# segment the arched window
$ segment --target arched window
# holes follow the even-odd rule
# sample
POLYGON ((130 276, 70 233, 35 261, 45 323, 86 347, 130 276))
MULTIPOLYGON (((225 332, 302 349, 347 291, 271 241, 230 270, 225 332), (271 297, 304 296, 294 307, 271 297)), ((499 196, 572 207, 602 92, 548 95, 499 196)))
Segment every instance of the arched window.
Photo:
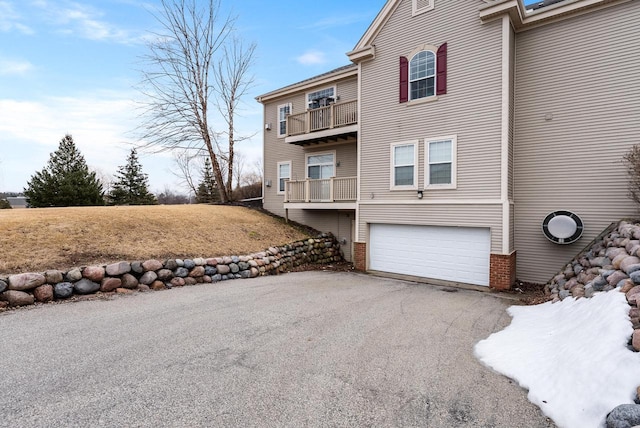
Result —
POLYGON ((399 103, 431 97, 435 95, 447 95, 447 43, 443 43, 438 47, 431 45, 423 45, 414 50, 409 59, 404 56, 400 56, 399 97, 399 103))
POLYGON ((436 56, 434 52, 430 51, 420 51, 412 57, 409 63, 409 81, 410 91, 409 89, 410 101, 435 95, 435 89, 436 71, 435 67, 436 61, 436 56))

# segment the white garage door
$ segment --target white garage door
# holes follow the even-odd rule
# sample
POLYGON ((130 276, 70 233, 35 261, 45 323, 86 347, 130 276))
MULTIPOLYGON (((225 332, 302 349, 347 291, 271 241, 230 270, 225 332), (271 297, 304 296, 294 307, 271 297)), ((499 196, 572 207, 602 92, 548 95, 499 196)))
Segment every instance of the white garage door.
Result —
POLYGON ((451 281, 485 286, 489 286, 490 244, 490 232, 488 228, 475 228, 372 224, 370 228, 370 269, 378 271, 451 281))

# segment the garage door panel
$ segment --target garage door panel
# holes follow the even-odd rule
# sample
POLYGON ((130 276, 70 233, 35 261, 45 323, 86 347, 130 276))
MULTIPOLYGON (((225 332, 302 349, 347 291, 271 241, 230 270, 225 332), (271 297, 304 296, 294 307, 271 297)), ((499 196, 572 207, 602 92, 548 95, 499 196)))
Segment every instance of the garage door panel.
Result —
POLYGON ((370 230, 370 269, 379 271, 487 286, 489 282, 490 232, 488 228, 473 228, 405 225, 372 224, 370 230))

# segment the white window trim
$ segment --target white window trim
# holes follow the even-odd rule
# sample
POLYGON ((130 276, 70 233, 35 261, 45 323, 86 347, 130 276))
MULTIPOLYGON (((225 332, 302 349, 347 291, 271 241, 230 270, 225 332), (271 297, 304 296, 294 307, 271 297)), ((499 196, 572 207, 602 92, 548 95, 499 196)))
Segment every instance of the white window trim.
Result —
POLYGON ((289 166, 289 176, 286 180, 291 181, 292 173, 292 162, 290 161, 280 161, 282 162, 277 162, 277 185, 276 190, 277 190, 276 194, 280 195, 284 195, 285 192, 280 190, 280 182, 281 178, 285 178, 280 176, 280 166, 283 165, 288 164, 289 166))
POLYGON ((418 175, 419 163, 418 154, 419 140, 411 140, 407 141, 396 143, 391 144, 390 151, 390 190, 414 190, 418 189, 418 175), (395 147, 401 146, 405 146, 408 145, 414 145, 414 170, 413 185, 395 185, 395 147))
POLYGON ((308 174, 309 170, 308 168, 309 166, 308 161, 309 157, 314 156, 328 155, 329 154, 333 155, 333 177, 336 177, 337 172, 336 163, 336 151, 334 150, 335 151, 314 152, 306 153, 305 156, 305 178, 309 180, 309 176, 308 174))
MULTIPOLYGON (((286 130, 284 134, 280 134, 280 112, 282 108, 284 108, 288 107, 289 109, 289 115, 293 114, 292 113, 292 103, 286 103, 284 104, 278 105, 277 110, 277 137, 280 138, 285 138, 286 136, 286 130)), ((285 117, 285 123, 286 123, 287 120, 285 115, 285 117)), ((285 124, 285 128, 285 130, 287 126, 285 124)))
POLYGON ((428 1, 428 5, 421 8, 418 8, 418 0, 412 0, 412 16, 416 16, 423 13, 430 11, 434 9, 434 6, 435 0, 430 0, 428 1))
POLYGON ((425 190, 452 189, 457 189, 457 135, 451 135, 453 136, 448 136, 432 138, 425 138, 424 142, 425 158, 425 190), (430 184, 429 153, 429 142, 445 141, 448 140, 452 142, 451 149, 452 153, 451 154, 451 184, 430 184))
MULTIPOLYGON (((437 54, 438 48, 434 46, 430 45, 424 45, 414 50, 410 55, 408 61, 408 69, 409 77, 407 82, 408 88, 408 101, 415 103, 428 101, 432 101, 437 99, 437 54), (419 53, 424 51, 431 52, 434 57, 434 72, 433 76, 434 84, 434 91, 433 95, 425 96, 427 97, 415 98, 415 99, 411 97, 411 63, 415 56, 419 53)), ((425 77, 425 78, 417 80, 423 80, 429 77, 425 77)))
POLYGON ((338 100, 337 87, 338 86, 334 85, 333 86, 329 86, 312 90, 305 93, 305 104, 308 111, 309 109, 309 95, 315 92, 317 92, 329 89, 333 89, 333 97, 336 103, 338 100))

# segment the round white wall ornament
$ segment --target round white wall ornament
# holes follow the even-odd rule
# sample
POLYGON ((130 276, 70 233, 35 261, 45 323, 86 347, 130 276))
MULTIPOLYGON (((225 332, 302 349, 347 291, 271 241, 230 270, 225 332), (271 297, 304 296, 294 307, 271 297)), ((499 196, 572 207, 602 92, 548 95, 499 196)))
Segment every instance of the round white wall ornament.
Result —
POLYGON ((546 216, 542 224, 543 234, 551 241, 558 244, 570 244, 577 241, 582 235, 584 226, 582 220, 574 213, 567 211, 554 211, 546 216))

